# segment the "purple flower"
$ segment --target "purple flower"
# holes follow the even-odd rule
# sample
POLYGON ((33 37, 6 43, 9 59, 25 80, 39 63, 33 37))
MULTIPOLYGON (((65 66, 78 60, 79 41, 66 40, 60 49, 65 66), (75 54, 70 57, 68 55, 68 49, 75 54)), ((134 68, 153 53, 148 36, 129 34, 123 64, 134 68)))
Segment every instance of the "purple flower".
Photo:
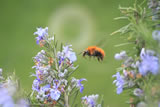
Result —
POLYGON ((71 62, 75 62, 77 60, 76 53, 74 52, 70 52, 70 56, 68 57, 71 62))
POLYGON ((118 71, 116 74, 111 77, 116 77, 116 80, 113 81, 113 83, 116 83, 117 89, 117 94, 123 93, 122 92, 123 90, 124 80, 120 74, 118 71))
POLYGON ((144 76, 149 72, 150 72, 154 75, 156 75, 159 71, 159 61, 158 57, 154 56, 151 54, 146 53, 144 49, 142 49, 141 54, 140 56, 142 61, 141 60, 141 64, 140 62, 138 69, 139 67, 139 73, 144 76))
POLYGON ((38 45, 41 40, 45 40, 45 36, 48 36, 48 27, 44 28, 44 29, 40 27, 41 28, 37 28, 37 30, 34 34, 34 35, 38 35, 38 37, 36 37, 36 40, 38 41, 36 41, 38 45))
POLYGON ((61 65, 64 60, 64 58, 63 57, 59 57, 59 65, 61 65))
POLYGON ((16 107, 29 107, 29 105, 28 101, 24 99, 19 99, 21 100, 18 100, 16 107))
POLYGON ((41 80, 42 72, 41 70, 36 70, 36 75, 34 76, 36 76, 38 81, 40 81, 41 80))
POLYGON ((138 97, 143 96, 143 90, 142 90, 138 88, 136 88, 136 90, 135 88, 133 92, 135 96, 140 96, 138 97))
POLYGON ((37 99, 41 99, 39 100, 44 101, 44 98, 48 98, 50 95, 51 94, 47 92, 49 92, 51 88, 50 84, 48 84, 46 85, 41 87, 38 93, 37 98, 37 99))
POLYGON ((50 89, 51 85, 49 84, 48 84, 44 86, 43 85, 42 90, 46 92, 47 91, 50 89))
POLYGON ((50 91, 50 95, 52 99, 56 101, 60 98, 61 92, 57 89, 51 89, 50 91))
POLYGON ((38 85, 40 85, 40 81, 37 79, 36 78, 33 82, 32 86, 32 90, 39 92, 38 91, 40 90, 40 86, 38 85))
POLYGON ((61 82, 58 81, 60 80, 55 80, 57 79, 53 80, 53 88, 58 89, 59 85, 60 87, 61 82))
POLYGON ((114 57, 116 60, 122 60, 127 58, 128 57, 126 53, 126 51, 121 51, 120 53, 116 53, 114 57))
POLYGON ((14 107, 14 103, 12 98, 8 93, 7 89, 5 88, 1 88, 0 91, 0 106, 5 107, 14 107))
POLYGON ((86 107, 96 107, 98 98, 100 96, 98 94, 94 95, 90 95, 87 97, 88 96, 82 97, 82 102, 86 105, 88 106, 86 107))
POLYGON ((58 64, 60 65, 64 62, 65 58, 64 57, 64 53, 59 51, 57 53, 57 57, 59 60, 58 64))
POLYGON ((40 70, 41 68, 45 68, 41 66, 43 66, 43 63, 48 63, 48 58, 44 55, 47 53, 43 50, 39 51, 41 52, 37 52, 39 53, 34 57, 34 61, 36 65, 31 68, 35 68, 36 70, 40 70))
POLYGON ((158 107, 160 107, 160 102, 158 102, 158 107))
POLYGON ((153 39, 158 41, 159 43, 160 41, 160 31, 158 30, 156 30, 152 32, 152 35, 153 39))
POLYGON ((61 83, 57 80, 54 80, 53 83, 53 89, 50 90, 50 95, 53 100, 57 101, 60 97, 61 93, 58 89, 61 83))
POLYGON ((83 78, 81 79, 79 79, 77 83, 77 87, 81 88, 80 89, 81 94, 82 93, 84 89, 83 83, 82 85, 81 82, 85 80, 86 82, 87 80, 83 78))
POLYGON ((63 48, 62 52, 59 52, 58 51, 57 56, 59 60, 59 65, 61 65, 61 64, 66 58, 69 59, 69 60, 71 63, 76 61, 77 59, 75 52, 72 51, 72 48, 69 48, 73 45, 65 45, 67 46, 63 46, 63 48))
POLYGON ((68 46, 63 46, 63 49, 64 57, 69 59, 71 62, 75 62, 77 59, 75 52, 72 52, 72 48, 69 48, 73 45, 66 45, 68 46))

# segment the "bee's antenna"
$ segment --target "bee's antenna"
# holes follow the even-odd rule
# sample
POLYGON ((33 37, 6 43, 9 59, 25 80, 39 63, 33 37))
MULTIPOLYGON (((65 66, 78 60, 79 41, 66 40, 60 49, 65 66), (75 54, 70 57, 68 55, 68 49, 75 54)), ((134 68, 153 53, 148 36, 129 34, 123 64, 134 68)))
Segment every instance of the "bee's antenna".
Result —
POLYGON ((81 52, 77 55, 80 55, 84 52, 81 52))

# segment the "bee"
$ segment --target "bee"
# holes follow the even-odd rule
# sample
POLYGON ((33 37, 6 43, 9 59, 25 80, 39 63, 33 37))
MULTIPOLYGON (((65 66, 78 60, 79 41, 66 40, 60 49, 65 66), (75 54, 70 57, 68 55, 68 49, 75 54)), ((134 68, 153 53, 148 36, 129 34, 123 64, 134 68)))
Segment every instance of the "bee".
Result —
POLYGON ((98 61, 103 61, 105 54, 104 50, 96 46, 90 46, 87 48, 86 49, 83 53, 83 57, 85 57, 87 55, 91 57, 91 56, 96 57, 97 57, 98 61))

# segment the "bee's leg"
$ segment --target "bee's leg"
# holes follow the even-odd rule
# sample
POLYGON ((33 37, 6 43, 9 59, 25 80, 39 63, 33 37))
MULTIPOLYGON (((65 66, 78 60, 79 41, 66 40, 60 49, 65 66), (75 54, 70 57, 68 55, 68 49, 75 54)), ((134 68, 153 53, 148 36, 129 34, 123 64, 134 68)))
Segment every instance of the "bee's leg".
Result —
POLYGON ((100 57, 97 57, 97 58, 100 63, 100 57))
POLYGON ((103 61, 103 57, 102 56, 100 57, 101 61, 103 61))
POLYGON ((89 60, 91 60, 91 58, 93 57, 89 56, 89 60))

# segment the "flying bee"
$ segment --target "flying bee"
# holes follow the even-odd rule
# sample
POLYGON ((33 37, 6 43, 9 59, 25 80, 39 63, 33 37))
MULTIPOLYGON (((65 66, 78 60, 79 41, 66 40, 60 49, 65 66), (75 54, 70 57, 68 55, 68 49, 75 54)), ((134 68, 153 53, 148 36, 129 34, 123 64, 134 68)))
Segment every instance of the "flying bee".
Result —
MULTIPOLYGON (((109 39, 107 38, 108 36, 107 37, 105 33, 104 36, 98 40, 99 39, 97 39, 95 44, 97 45, 90 46, 85 49, 82 53, 84 54, 82 54, 84 58, 86 55, 90 57, 96 57, 98 61, 103 61, 105 56, 105 51, 101 48, 99 47, 104 47, 105 46, 104 42, 105 43, 107 42, 105 41, 109 39)), ((101 35, 100 33, 99 35, 101 35)))
POLYGON ((84 58, 86 55, 87 55, 91 57, 91 56, 96 57, 97 57, 98 61, 102 61, 104 58, 105 54, 104 50, 96 46, 90 46, 87 48, 86 49, 83 53, 84 58))

